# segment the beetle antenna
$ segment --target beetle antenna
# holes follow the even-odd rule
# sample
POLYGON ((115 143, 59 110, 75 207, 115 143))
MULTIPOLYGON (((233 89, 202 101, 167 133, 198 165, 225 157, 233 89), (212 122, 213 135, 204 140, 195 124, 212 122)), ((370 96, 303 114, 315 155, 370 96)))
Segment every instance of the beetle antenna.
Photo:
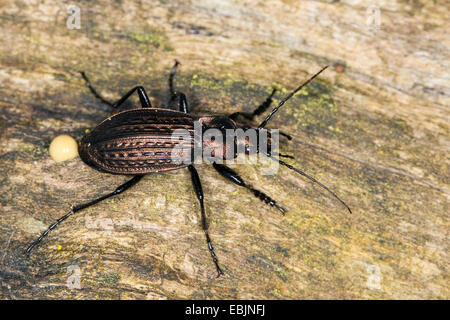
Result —
POLYGON ((274 157, 268 153, 264 152, 265 155, 292 170, 302 175, 320 186, 326 190, 331 194, 341 203, 347 208, 351 215, 352 212, 349 206, 340 198, 332 191, 326 186, 311 176, 287 163, 279 159, 274 157))
POLYGON ((308 84, 316 77, 327 68, 329 66, 325 66, 319 71, 298 87, 287 96, 279 103, 277 107, 275 107, 272 111, 261 123, 258 127, 259 129, 264 128, 267 123, 271 118, 278 110, 281 106, 300 90, 305 86, 308 84))

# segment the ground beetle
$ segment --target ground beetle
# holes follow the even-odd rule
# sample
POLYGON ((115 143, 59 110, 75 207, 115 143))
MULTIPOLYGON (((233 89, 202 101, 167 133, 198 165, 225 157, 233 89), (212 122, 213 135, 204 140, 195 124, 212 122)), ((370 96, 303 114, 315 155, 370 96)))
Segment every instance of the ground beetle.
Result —
MULTIPOLYGON (((200 117, 189 113, 187 101, 185 94, 174 90, 173 81, 178 64, 177 60, 170 73, 168 84, 170 93, 169 107, 178 100, 179 111, 172 110, 167 107, 153 108, 143 86, 138 86, 132 89, 116 102, 112 103, 103 98, 92 86, 84 72, 80 72, 93 95, 101 101, 117 111, 133 93, 137 92, 142 107, 118 112, 105 119, 94 129, 83 137, 79 145, 80 158, 87 164, 100 171, 113 174, 134 175, 131 179, 118 187, 112 192, 89 202, 74 206, 71 211, 57 220, 35 241, 25 251, 29 253, 52 230, 63 221, 76 212, 96 204, 110 197, 122 193, 140 181, 146 174, 179 169, 186 167, 189 169, 196 195, 200 203, 202 226, 210 253, 216 267, 219 276, 224 274, 220 267, 209 236, 205 212, 203 191, 197 171, 192 163, 175 163, 170 155, 175 143, 171 138, 174 130, 182 128, 192 132, 194 127, 194 121, 199 121, 204 129, 213 128, 225 129, 252 128, 249 125, 237 122, 238 118, 245 118, 249 120, 262 113, 270 106, 275 89, 261 105, 251 113, 236 112, 228 116, 214 116, 200 117)), ((213 166, 221 175, 237 185, 244 187, 251 191, 255 196, 284 214, 285 209, 278 205, 272 198, 248 184, 232 169, 220 163, 214 162, 213 166)), ((282 161, 279 157, 292 157, 287 155, 277 154, 278 158, 266 150, 265 155, 275 161, 304 176, 328 191, 352 213, 347 204, 334 193, 324 185, 302 171, 282 161)), ((285 97, 255 129, 262 130, 271 118, 285 102, 328 67, 324 67, 285 97)), ((236 154, 228 154, 227 148, 223 146, 223 159, 235 158, 236 154)), ((186 148, 191 148, 195 140, 192 135, 192 144, 188 144, 186 148)), ((280 133, 290 140, 290 135, 280 133)), ((212 141, 204 141, 203 144, 212 143, 212 141)))

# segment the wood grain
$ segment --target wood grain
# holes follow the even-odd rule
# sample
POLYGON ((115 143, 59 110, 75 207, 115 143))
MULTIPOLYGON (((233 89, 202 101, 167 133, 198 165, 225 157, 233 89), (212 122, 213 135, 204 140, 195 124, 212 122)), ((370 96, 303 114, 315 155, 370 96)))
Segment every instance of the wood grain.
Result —
POLYGON ((162 1, 80 1, 80 29, 68 29, 68 7, 73 1, 5 1, 0 4, 0 152, 1 157, 0 204, 0 298, 5 299, 170 299, 174 298, 217 299, 229 298, 272 299, 450 299, 448 264, 449 240, 449 170, 450 40, 448 36, 450 8, 444 1, 407 0, 389 1, 226 1, 220 0, 162 1), (209 165, 198 166, 204 190, 212 240, 226 275, 218 280, 202 234, 198 206, 187 169, 148 176, 124 194, 75 215, 56 228, 29 258, 22 252, 46 227, 76 204, 110 192, 128 178, 97 172, 78 159, 57 164, 47 155, 50 139, 63 132, 79 139, 109 114, 108 108, 92 98, 78 71, 84 70, 95 86, 110 100, 117 99, 135 85, 144 85, 155 107, 167 101, 167 77, 175 58, 181 62, 175 86, 186 93, 191 106, 197 113, 227 113, 253 110, 276 86, 277 101, 324 65, 333 66, 286 104, 268 124, 293 135, 293 141, 281 145, 282 152, 296 156, 291 163, 318 178, 345 199, 355 212, 350 216, 340 204, 308 181, 282 168, 273 176, 260 175, 264 164, 232 165, 246 181, 268 194, 289 210, 286 217, 253 197, 251 193, 225 181, 209 165))

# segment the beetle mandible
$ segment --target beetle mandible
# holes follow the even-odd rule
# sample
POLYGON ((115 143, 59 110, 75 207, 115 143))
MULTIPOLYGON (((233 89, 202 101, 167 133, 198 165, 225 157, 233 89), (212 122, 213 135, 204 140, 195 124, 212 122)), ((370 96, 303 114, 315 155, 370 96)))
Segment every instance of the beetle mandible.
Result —
MULTIPOLYGON (((27 255, 52 230, 74 213, 98 203, 108 198, 122 193, 136 184, 147 174, 179 169, 187 167, 190 172, 195 193, 200 205, 201 222, 209 251, 219 276, 223 274, 209 236, 204 203, 204 197, 199 176, 196 169, 192 163, 174 161, 171 153, 176 144, 172 137, 173 132, 177 129, 184 129, 191 133, 191 142, 185 147, 189 150, 195 144, 193 132, 194 121, 198 121, 201 125, 203 130, 214 128, 220 130, 242 128, 247 129, 252 127, 247 124, 238 122, 238 118, 244 118, 250 120, 266 111, 269 107, 276 88, 262 104, 251 113, 236 112, 228 116, 210 116, 202 117, 190 114, 185 93, 174 91, 173 81, 179 61, 176 61, 170 73, 168 82, 170 94, 169 107, 178 99, 178 111, 171 110, 167 107, 153 108, 144 88, 139 86, 133 88, 115 103, 110 102, 103 98, 91 84, 85 73, 81 72, 88 88, 95 97, 117 111, 135 91, 139 96, 141 107, 118 112, 108 117, 83 137, 79 144, 80 156, 85 163, 97 170, 111 174, 132 175, 132 178, 118 187, 112 192, 86 203, 74 206, 68 213, 61 217, 51 225, 32 243, 26 249, 27 255)), ((232 169, 222 163, 212 162, 213 167, 224 177, 234 183, 249 190, 255 196, 269 205, 276 208, 283 214, 287 211, 270 197, 246 182, 232 169)), ((270 150, 261 150, 258 144, 255 150, 288 168, 302 175, 325 189, 351 212, 349 206, 327 187, 312 177, 278 158, 282 157, 292 158, 291 156, 280 154, 273 155, 270 150)), ((325 70, 325 66, 281 100, 279 104, 270 112, 255 130, 263 130, 267 123, 285 102, 325 70)), ((238 155, 230 150, 228 146, 220 145, 214 150, 219 150, 219 156, 224 159, 234 158, 238 155)), ((218 141, 207 140, 202 142, 204 147, 218 141)), ((245 145, 245 153, 250 155, 251 145, 245 145)), ((288 135, 281 132, 288 140, 292 138, 288 135)), ((270 143, 269 136, 266 143, 270 143)))

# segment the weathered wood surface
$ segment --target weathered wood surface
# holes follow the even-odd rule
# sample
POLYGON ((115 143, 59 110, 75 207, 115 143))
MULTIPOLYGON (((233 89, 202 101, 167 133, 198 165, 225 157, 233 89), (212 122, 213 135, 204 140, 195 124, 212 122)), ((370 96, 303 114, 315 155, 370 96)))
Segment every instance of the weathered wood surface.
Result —
POLYGON ((340 298, 450 298, 448 270, 449 192, 449 137, 450 72, 449 6, 443 1, 221 1, 81 1, 81 30, 67 28, 68 2, 20 0, 0 3, 0 143, 1 153, 0 275, 2 299, 43 298, 95 298, 150 299, 183 298, 265 298, 269 299, 340 298), (176 82, 178 88, 186 92, 193 108, 200 112, 230 113, 239 110, 252 110, 277 84, 285 93, 325 64, 334 66, 282 108, 270 124, 294 135, 294 141, 281 146, 283 152, 296 155, 294 163, 338 192, 354 210, 353 215, 311 183, 281 168, 276 176, 261 176, 259 165, 233 166, 244 178, 274 197, 290 211, 285 217, 223 179, 209 165, 198 166, 203 183, 212 239, 226 275, 218 280, 201 231, 198 206, 187 169, 147 177, 130 191, 78 214, 61 224, 28 259, 22 252, 28 243, 73 205, 103 194, 125 181, 126 177, 98 173, 77 159, 57 164, 48 157, 48 146, 54 135, 66 133, 79 138, 108 114, 107 108, 99 104, 89 93, 77 71, 84 69, 104 95, 113 100, 135 85, 144 84, 155 106, 164 101, 167 94, 166 79, 175 58, 182 63, 176 82), (371 8, 372 4, 380 7, 381 28, 375 28, 371 8), (81 289, 69 286, 79 270, 81 289))

